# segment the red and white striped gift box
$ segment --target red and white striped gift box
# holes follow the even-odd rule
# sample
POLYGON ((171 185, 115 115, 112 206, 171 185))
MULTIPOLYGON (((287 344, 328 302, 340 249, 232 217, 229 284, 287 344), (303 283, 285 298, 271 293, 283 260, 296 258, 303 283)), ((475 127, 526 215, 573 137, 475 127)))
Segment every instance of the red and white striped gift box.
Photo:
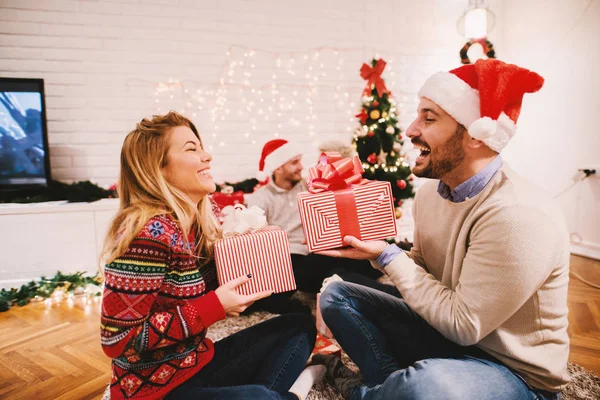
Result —
POLYGON ((272 291, 276 293, 284 292, 296 289, 291 260, 288 237, 285 231, 275 226, 269 226, 253 232, 235 236, 220 240, 215 243, 215 259, 219 283, 221 285, 248 273, 252 273, 252 280, 237 288, 239 293, 247 295, 263 291, 272 291))
MULTIPOLYGON (((309 252, 324 250, 346 246, 343 242, 342 231, 340 227, 340 219, 351 219, 346 215, 338 215, 338 208, 336 204, 336 191, 326 191, 319 193, 301 192, 298 196, 298 203, 301 220, 309 252)), ((390 182, 372 181, 364 184, 351 186, 356 206, 351 211, 357 214, 361 240, 373 240, 390 238, 397 235, 396 219, 390 182)))

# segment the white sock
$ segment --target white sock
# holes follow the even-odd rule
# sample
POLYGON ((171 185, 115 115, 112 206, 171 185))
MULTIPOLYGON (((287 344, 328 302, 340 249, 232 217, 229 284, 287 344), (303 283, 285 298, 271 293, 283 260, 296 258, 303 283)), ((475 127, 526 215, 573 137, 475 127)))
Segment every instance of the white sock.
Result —
POLYGON ((297 379, 289 390, 291 392, 297 395, 300 400, 305 400, 307 396, 313 385, 319 382, 324 376, 326 372, 326 367, 323 365, 312 365, 305 368, 301 373, 297 379))

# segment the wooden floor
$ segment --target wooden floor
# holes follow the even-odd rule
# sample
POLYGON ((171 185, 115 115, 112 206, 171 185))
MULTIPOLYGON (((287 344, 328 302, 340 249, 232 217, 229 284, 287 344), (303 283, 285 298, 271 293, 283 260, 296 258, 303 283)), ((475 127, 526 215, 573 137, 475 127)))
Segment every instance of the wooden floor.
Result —
MULTIPOLYGON (((588 286, 571 274, 568 296, 569 316, 569 334, 571 342, 571 351, 569 360, 586 368, 600 376, 600 289, 588 286)), ((589 282, 600 286, 600 262, 582 257, 571 256, 571 271, 589 282)))
MULTIPOLYGON (((0 313, 0 399, 99 399, 109 380, 110 363, 101 350, 99 342, 99 302, 92 300, 76 299, 72 301, 65 300, 59 304, 34 303, 24 307, 14 307, 8 312, 0 313)), ((570 360, 600 375, 600 291, 584 284, 575 277, 571 277, 569 293, 571 352, 570 360)), ((600 285, 600 262, 573 256, 571 264, 572 271, 595 283, 600 285)))

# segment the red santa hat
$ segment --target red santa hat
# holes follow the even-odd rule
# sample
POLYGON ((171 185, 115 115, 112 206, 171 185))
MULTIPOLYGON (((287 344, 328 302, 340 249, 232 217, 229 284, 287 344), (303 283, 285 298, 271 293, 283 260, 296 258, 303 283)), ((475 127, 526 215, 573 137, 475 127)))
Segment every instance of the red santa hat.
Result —
POLYGON ((275 139, 266 143, 263 147, 259 164, 259 171, 256 178, 260 181, 263 181, 272 175, 273 171, 297 156, 301 155, 300 151, 295 149, 293 144, 283 139, 275 139))
POLYGON ((504 148, 515 133, 517 120, 520 113, 524 93, 534 93, 542 87, 544 79, 536 73, 526 69, 494 59, 479 59, 476 63, 462 66, 449 72, 438 72, 428 79, 418 93, 419 97, 425 97, 433 101, 467 129, 471 137, 482 141, 493 150, 499 152, 504 148))

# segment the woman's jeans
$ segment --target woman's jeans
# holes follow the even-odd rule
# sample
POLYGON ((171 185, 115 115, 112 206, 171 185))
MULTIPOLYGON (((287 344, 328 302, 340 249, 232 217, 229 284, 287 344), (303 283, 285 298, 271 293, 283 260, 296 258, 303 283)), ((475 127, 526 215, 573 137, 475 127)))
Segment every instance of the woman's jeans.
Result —
POLYGON ((261 323, 234 334, 215 343, 214 358, 191 378, 169 393, 166 399, 292 399, 297 400, 296 396, 288 391, 303 369, 314 347, 316 336, 316 329, 311 316, 304 314, 287 314, 261 323))

